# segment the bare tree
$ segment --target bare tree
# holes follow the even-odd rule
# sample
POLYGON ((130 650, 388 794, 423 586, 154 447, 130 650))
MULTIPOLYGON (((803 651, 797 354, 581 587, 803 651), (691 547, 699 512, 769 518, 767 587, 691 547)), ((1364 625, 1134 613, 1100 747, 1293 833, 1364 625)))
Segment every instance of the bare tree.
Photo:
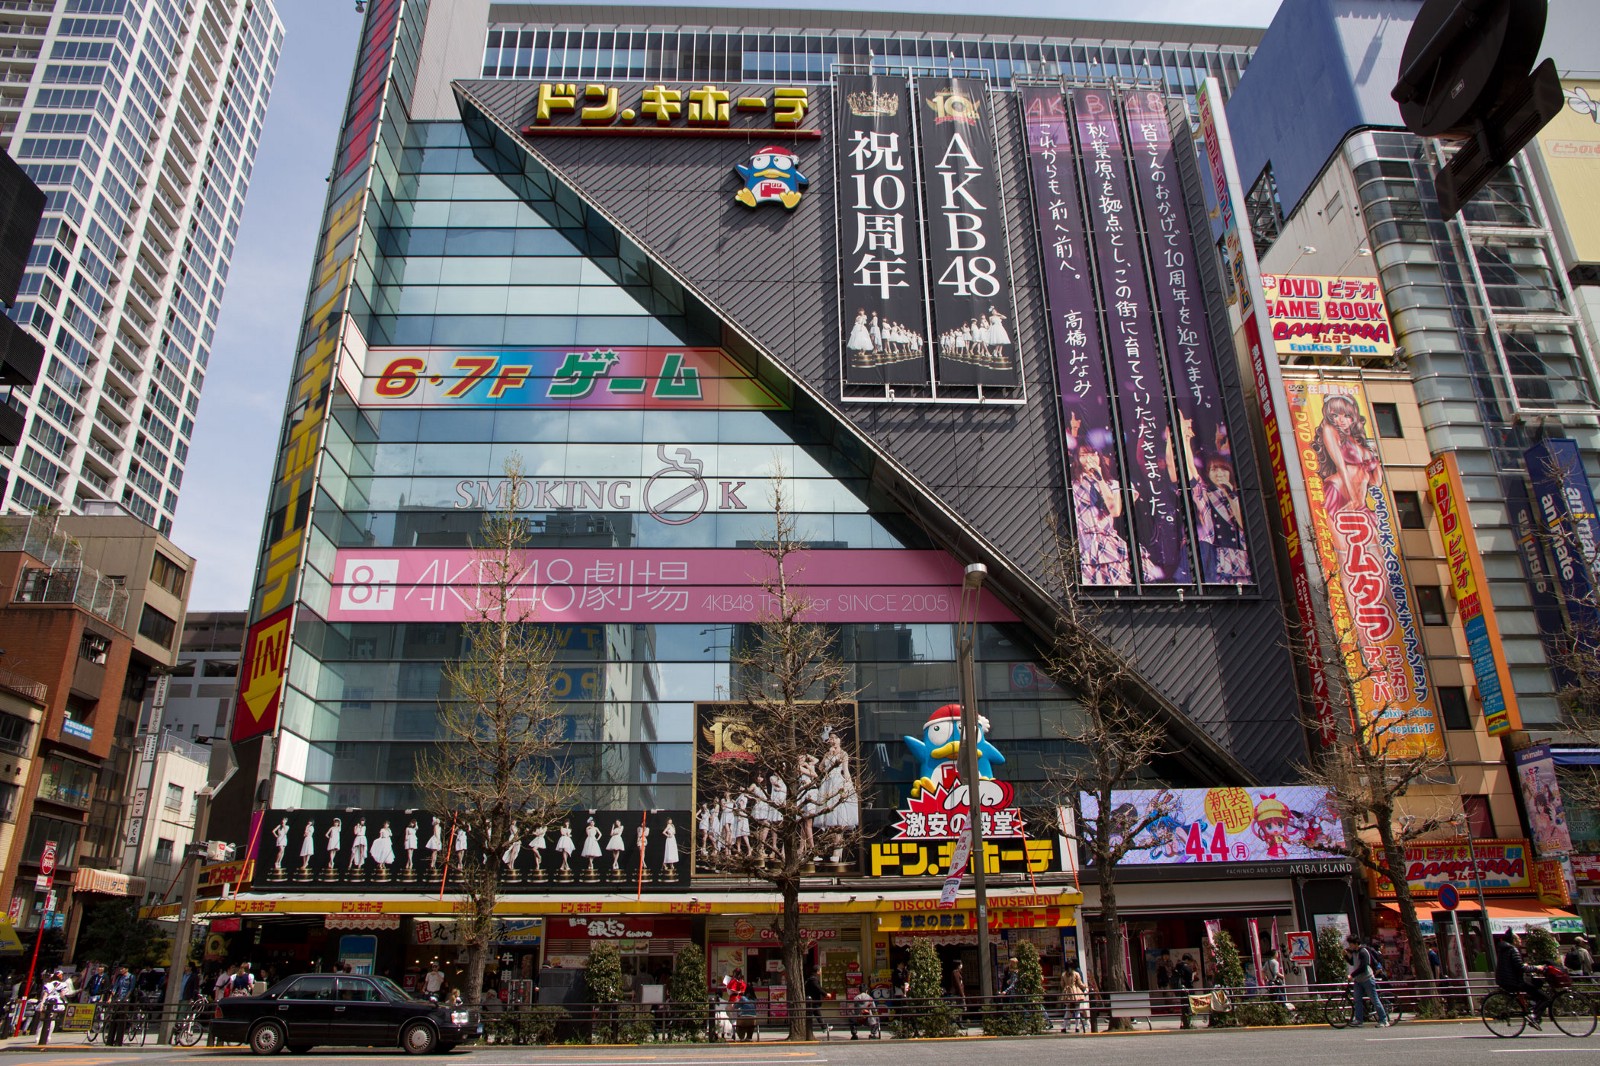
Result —
POLYGON ((732 651, 731 699, 717 707, 718 750, 696 766, 697 796, 716 796, 737 805, 751 828, 748 838, 695 849, 696 870, 764 881, 773 886, 782 901, 774 929, 781 943, 790 1014, 790 1039, 808 1039, 811 1019, 805 1005, 802 933, 799 898, 803 881, 820 867, 843 868, 860 852, 861 795, 867 785, 853 751, 857 717, 850 671, 837 654, 837 630, 807 620, 815 603, 800 583, 806 546, 798 533, 781 470, 773 477, 770 496, 773 512, 772 538, 756 545, 771 565, 760 583, 765 609, 732 651))
POLYGON ((1143 810, 1115 804, 1114 792, 1138 787, 1152 762, 1170 752, 1168 734, 1161 719, 1140 699, 1136 659, 1104 641, 1098 604, 1082 594, 1077 578, 1080 553, 1071 535, 1053 515, 1049 522, 1053 545, 1045 564, 1055 599, 1055 634, 1044 664, 1049 675, 1077 698, 1078 723, 1062 728, 1062 737, 1075 747, 1074 760, 1054 773, 1053 786, 1073 810, 1077 838, 1094 869, 1100 892, 1100 915, 1106 929, 1108 991, 1127 991, 1131 987, 1125 967, 1125 935, 1119 917, 1116 889, 1118 863, 1135 848, 1140 837, 1156 823, 1174 813, 1173 797, 1161 790, 1143 810))
POLYGON ((416 760, 415 783, 428 809, 446 818, 457 832, 464 832, 468 846, 451 854, 450 863, 460 882, 456 924, 468 957, 465 995, 470 1005, 480 1004, 487 959, 491 955, 502 876, 502 853, 518 832, 557 823, 569 810, 574 792, 560 777, 562 713, 552 693, 551 670, 558 650, 548 627, 532 623, 529 593, 519 582, 526 568, 521 555, 530 542, 528 524, 515 507, 525 480, 519 457, 505 463, 506 490, 503 508, 486 514, 476 546, 477 595, 471 620, 464 625, 462 656, 443 668, 449 694, 439 708, 439 745, 416 760))
MULTIPOLYGON (((1405 854, 1407 846, 1435 837, 1453 823, 1455 812, 1445 801, 1411 793, 1416 786, 1448 780, 1448 759, 1441 745, 1418 743, 1409 714, 1390 699, 1364 706, 1359 697, 1363 688, 1375 680, 1375 668, 1364 665, 1353 632, 1319 618, 1318 625, 1332 723, 1307 723, 1328 738, 1304 769, 1304 783, 1326 790, 1329 814, 1338 818, 1344 827, 1343 841, 1320 844, 1319 851, 1347 857, 1392 885, 1414 972, 1428 975, 1428 951, 1410 888, 1405 854)), ((1301 641, 1295 651, 1303 662, 1309 653, 1301 641)), ((1388 684, 1373 689, 1389 691, 1388 684)))

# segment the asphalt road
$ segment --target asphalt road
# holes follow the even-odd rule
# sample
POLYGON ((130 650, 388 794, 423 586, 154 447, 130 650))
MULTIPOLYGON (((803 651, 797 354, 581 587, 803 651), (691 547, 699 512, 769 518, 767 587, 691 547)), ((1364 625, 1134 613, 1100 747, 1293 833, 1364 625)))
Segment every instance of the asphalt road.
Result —
MULTIPOLYGON (((1388 1029, 1333 1030, 1324 1028, 1243 1031, 1161 1031, 1131 1035, 1062 1036, 1009 1040, 976 1039, 906 1043, 839 1040, 791 1047, 779 1041, 753 1045, 681 1048, 516 1048, 487 1046, 409 1061, 440 1066, 905 1066, 907 1058, 941 1066, 1002 1059, 1007 1066, 1056 1066, 1075 1060, 1114 1066, 1172 1066, 1187 1062, 1225 1063, 1229 1066, 1358 1066, 1381 1062, 1403 1062, 1408 1066, 1460 1066, 1465 1063, 1542 1066, 1566 1063, 1600 1064, 1600 1032, 1585 1040, 1531 1031, 1516 1039, 1497 1039, 1478 1022, 1454 1024, 1404 1024, 1388 1029)), ((244 1050, 107 1050, 78 1046, 41 1054, 13 1045, 15 1057, 52 1066, 156 1066, 234 1066, 256 1058, 244 1050)), ((354 1066, 408 1058, 397 1052, 328 1049, 278 1058, 278 1066, 308 1059, 317 1066, 354 1066)))

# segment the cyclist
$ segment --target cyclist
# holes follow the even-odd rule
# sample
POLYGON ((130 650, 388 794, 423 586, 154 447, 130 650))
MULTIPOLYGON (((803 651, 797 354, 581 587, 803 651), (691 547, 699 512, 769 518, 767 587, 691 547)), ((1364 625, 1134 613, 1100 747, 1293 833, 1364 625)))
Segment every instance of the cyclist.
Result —
POLYGON ((1523 958, 1520 935, 1509 931, 1497 937, 1495 979, 1499 988, 1509 994, 1525 996, 1529 1006, 1528 1021, 1535 1029, 1542 1029, 1540 1017, 1551 1001, 1551 995, 1541 967, 1527 965, 1523 958))
POLYGON ((1349 968, 1347 976, 1351 985, 1354 1002, 1352 1027, 1360 1027, 1364 1024, 1366 1012, 1366 999, 1371 998, 1378 1027, 1387 1027, 1390 1021, 1375 984, 1376 970, 1371 949, 1363 945, 1359 937, 1352 933, 1346 940, 1346 956, 1349 968))

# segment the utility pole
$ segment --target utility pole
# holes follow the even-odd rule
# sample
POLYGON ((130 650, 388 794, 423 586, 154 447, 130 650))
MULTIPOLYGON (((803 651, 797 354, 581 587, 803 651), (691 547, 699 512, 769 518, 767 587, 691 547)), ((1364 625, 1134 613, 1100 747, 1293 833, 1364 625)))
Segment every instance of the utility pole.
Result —
POLYGON ((182 987, 189 956, 202 856, 206 847, 211 797, 210 786, 197 792, 193 834, 181 872, 183 884, 182 904, 172 943, 157 1043, 170 1044, 179 1008, 182 1002, 182 987))
POLYGON ((977 713, 974 650, 978 602, 987 570, 983 563, 972 563, 966 567, 963 579, 957 627, 958 649, 958 669, 961 699, 960 777, 967 790, 971 848, 968 863, 973 875, 978 956, 979 991, 986 1010, 993 995, 992 965, 987 910, 986 864, 983 840, 982 804, 978 766, 979 717, 977 713))

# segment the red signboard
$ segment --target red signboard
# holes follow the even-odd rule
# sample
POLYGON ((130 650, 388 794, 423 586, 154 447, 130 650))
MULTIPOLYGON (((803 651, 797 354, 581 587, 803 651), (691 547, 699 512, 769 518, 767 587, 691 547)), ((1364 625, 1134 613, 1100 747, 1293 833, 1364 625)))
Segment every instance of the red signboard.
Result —
POLYGON ((275 727, 281 696, 284 667, 288 653, 291 606, 285 608, 261 620, 250 628, 239 669, 238 697, 231 736, 235 742, 270 733, 275 727))
POLYGON ((57 841, 50 840, 45 842, 39 865, 39 872, 36 879, 36 888, 39 892, 48 890, 51 886, 57 863, 57 841))

